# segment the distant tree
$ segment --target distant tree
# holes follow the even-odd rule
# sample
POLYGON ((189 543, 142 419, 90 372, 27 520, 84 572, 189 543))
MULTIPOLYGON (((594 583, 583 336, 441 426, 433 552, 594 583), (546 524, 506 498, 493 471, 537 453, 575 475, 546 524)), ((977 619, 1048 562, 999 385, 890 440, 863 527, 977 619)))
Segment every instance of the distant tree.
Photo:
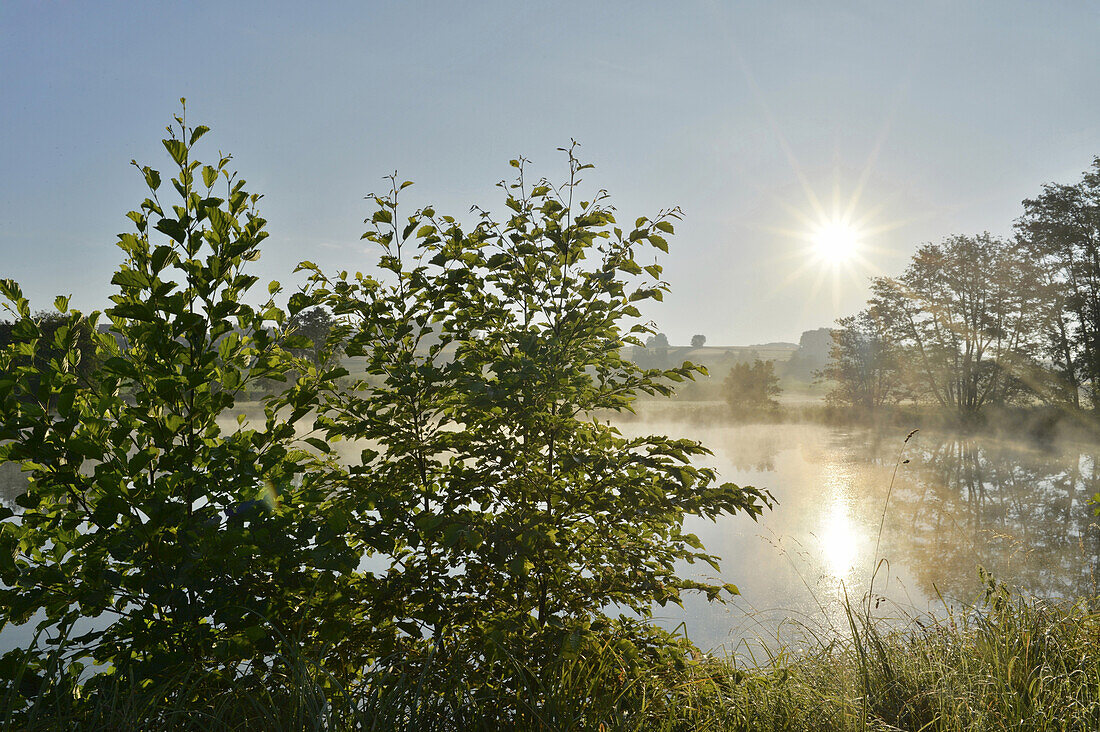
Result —
POLYGON ((706 342, 706 336, 701 334, 695 334, 691 340, 691 344, 693 348, 699 348, 704 346, 706 342))
POLYGON ((332 315, 324 307, 313 307, 298 313, 290 318, 287 331, 291 338, 287 349, 294 355, 306 359, 319 366, 325 365, 323 361, 332 354, 325 346, 334 323, 332 315))
POLYGON ((758 359, 750 363, 744 362, 735 364, 730 370, 723 383, 723 389, 726 400, 733 412, 737 414, 778 407, 778 403, 775 399, 782 391, 775 373, 773 361, 762 361, 758 359))
MULTIPOLYGON (((914 397, 933 403, 968 419, 989 405, 1039 400, 1062 407, 1076 408, 1085 403, 1100 412, 1100 158, 1095 159, 1080 181, 1072 184, 1048 184, 1036 198, 1024 200, 1024 215, 1015 222, 1015 239, 996 238, 986 233, 975 236, 953 236, 918 249, 902 276, 874 278, 868 312, 842 323, 836 354, 825 375, 843 386, 833 397, 843 402, 867 404, 893 399, 897 378, 907 382, 914 397), (885 376, 882 345, 888 343, 893 372, 890 385, 876 395, 870 381, 885 376)), ((783 373, 792 375, 798 365, 793 358, 783 373)))
POLYGON ((968 418, 989 404, 1006 403, 1026 392, 1024 376, 1032 371, 1038 350, 1037 338, 1044 305, 1042 292, 1033 286, 1037 277, 1032 262, 1015 242, 982 235, 949 237, 941 243, 922 246, 900 278, 879 277, 872 281, 871 307, 878 313, 885 331, 894 342, 905 345, 913 363, 914 384, 925 397, 968 418))
POLYGON ((787 362, 781 365, 782 373, 785 378, 792 378, 804 380, 811 380, 816 372, 824 368, 829 360, 831 348, 833 344, 832 329, 827 327, 803 332, 801 336, 798 349, 787 362))
POLYGON ((871 410, 899 401, 909 393, 901 369, 900 350, 883 324, 882 319, 876 311, 869 309, 837 321, 839 326, 831 331, 832 345, 829 361, 817 374, 833 384, 826 398, 830 403, 871 410))
POLYGON ((1075 405, 1080 405, 1082 390, 1088 391, 1094 409, 1100 408, 1100 397, 1097 387, 1100 382, 1100 158, 1095 158, 1092 166, 1078 183, 1069 185, 1051 184, 1044 186, 1039 196, 1024 201, 1025 213, 1016 223, 1017 237, 1037 259, 1036 276, 1027 284, 1030 289, 1046 293, 1049 305, 1044 323, 1044 355, 1052 364, 1065 401, 1075 405))
POLYGON ((667 337, 664 333, 658 333, 647 338, 646 343, 646 348, 663 348, 667 349, 669 347, 669 343, 667 337))

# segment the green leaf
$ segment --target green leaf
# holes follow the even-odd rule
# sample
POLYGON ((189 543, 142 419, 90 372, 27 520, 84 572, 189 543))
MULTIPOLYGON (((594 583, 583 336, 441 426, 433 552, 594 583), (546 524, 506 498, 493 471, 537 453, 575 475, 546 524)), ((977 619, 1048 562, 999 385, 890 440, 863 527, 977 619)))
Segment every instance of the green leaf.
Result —
POLYGON ((126 508, 124 502, 120 497, 113 495, 108 495, 99 500, 91 516, 93 522, 101 528, 106 529, 113 527, 117 521, 120 514, 124 512, 126 508))
POLYGON ((174 139, 166 139, 162 141, 165 148, 176 164, 182 166, 185 164, 187 156, 187 147, 182 141, 174 139))
POLYGON ((125 288, 146 288, 150 283, 148 276, 143 273, 124 267, 118 270, 112 278, 112 284, 125 288))
POLYGON ((193 146, 200 138, 210 131, 210 128, 204 125, 199 125, 194 128, 190 137, 189 145, 193 146))
POLYGON ((15 503, 19 506, 25 509, 30 510, 36 509, 41 502, 41 497, 36 493, 26 492, 16 496, 15 503))
POLYGON ((150 257, 151 268, 153 272, 160 272, 169 262, 174 260, 174 252, 171 246, 161 245, 155 248, 150 257))
POLYGON ((314 437, 306 437, 302 440, 321 452, 327 454, 331 452, 331 446, 326 442, 314 437))
POLYGON ((160 218, 154 226, 154 228, 166 234, 178 243, 184 243, 186 236, 186 231, 184 227, 178 220, 167 218, 160 218))

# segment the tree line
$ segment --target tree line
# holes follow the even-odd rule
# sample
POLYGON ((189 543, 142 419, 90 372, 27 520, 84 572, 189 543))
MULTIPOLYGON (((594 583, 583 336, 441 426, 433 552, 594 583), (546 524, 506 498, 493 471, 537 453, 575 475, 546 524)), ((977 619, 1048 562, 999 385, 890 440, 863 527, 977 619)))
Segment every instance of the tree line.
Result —
POLYGON ((833 383, 828 398, 834 403, 870 410, 907 401, 933 404, 964 419, 972 419, 989 406, 1040 403, 1068 409, 1100 410, 1100 161, 1098 157, 1079 182, 1045 185, 1037 197, 1023 201, 1024 213, 1015 223, 1013 236, 955 235, 920 247, 901 276, 873 278, 867 308, 839 320, 834 330, 830 361, 820 374, 833 383))

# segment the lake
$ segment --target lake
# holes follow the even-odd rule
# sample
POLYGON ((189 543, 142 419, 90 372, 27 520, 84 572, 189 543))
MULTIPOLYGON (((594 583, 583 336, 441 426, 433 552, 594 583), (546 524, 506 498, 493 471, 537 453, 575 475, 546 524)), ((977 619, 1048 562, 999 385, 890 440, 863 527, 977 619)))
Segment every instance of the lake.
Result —
MULTIPOLYGON (((1043 597, 1074 597, 1095 593, 1100 536, 1089 500, 1100 488, 1096 459, 1100 449, 1096 444, 1064 443, 1040 446, 1030 442, 919 431, 905 444, 907 430, 841 428, 810 424, 703 425, 642 414, 644 418, 621 425, 626 434, 658 433, 698 439, 715 452, 706 462, 719 471, 722 480, 769 489, 779 503, 757 523, 741 515, 713 522, 695 519, 687 524, 711 552, 723 557, 719 581, 737 583, 742 595, 726 606, 693 599, 680 608, 657 608, 661 624, 671 628, 683 622, 690 637, 703 648, 743 654, 759 639, 848 630, 841 600, 846 596, 858 604, 868 591, 881 529, 877 557, 886 559, 873 583, 877 615, 902 619, 980 599, 983 588, 979 566, 1007 585, 1043 597)), ((715 575, 712 569, 698 566, 684 568, 701 576, 715 575)))
MULTIPOLYGON (((805 632, 847 631, 841 598, 861 601, 868 589, 882 522, 878 556, 886 559, 873 585, 880 615, 903 618, 981 597, 980 565, 1003 583, 1044 597, 1071 597, 1095 593, 1100 534, 1088 501, 1100 488, 1097 464, 1100 445, 1068 442, 1040 446, 1030 442, 920 431, 905 445, 906 429, 846 429, 814 424, 752 424, 694 423, 683 418, 691 408, 680 403, 674 410, 651 410, 618 424, 625 434, 651 433, 698 439, 715 453, 701 464, 717 468, 721 480, 769 489, 779 504, 756 523, 741 514, 712 522, 692 519, 686 527, 701 537, 708 550, 723 557, 719 581, 736 583, 742 594, 726 606, 690 596, 683 608, 656 608, 657 621, 671 629, 681 625, 701 648, 743 654, 778 635, 791 639, 805 632)), ((25 481, 14 466, 0 466, 0 495, 10 502, 25 481)), ((27 628, 5 629, 0 644, 4 649, 30 641, 27 628)), ((683 570, 701 577, 715 574, 707 565, 694 565, 683 570)))

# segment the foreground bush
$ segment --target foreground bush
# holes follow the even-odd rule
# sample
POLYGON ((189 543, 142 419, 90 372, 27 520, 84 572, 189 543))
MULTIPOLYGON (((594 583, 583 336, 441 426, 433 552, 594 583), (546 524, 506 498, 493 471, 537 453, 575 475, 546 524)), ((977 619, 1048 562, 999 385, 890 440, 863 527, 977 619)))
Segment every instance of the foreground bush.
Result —
MULTIPOLYGON (((698 368, 642 369, 622 356, 654 329, 640 320, 640 304, 662 298, 661 266, 638 263, 653 250, 665 250, 679 212, 670 210, 620 229, 605 192, 582 195, 583 166, 569 150, 569 179, 559 186, 526 179, 523 161, 514 161, 516 181, 502 185, 506 217, 482 211, 472 228, 427 206, 402 217, 397 198, 406 185, 393 180, 390 193, 372 197, 376 208, 365 236, 381 253, 376 274, 326 274, 307 262, 313 288, 301 302, 326 306, 336 315, 335 337, 350 355, 364 358, 366 375, 347 390, 319 378, 316 428, 332 440, 354 440, 371 446, 348 468, 334 468, 326 482, 339 487, 333 502, 348 518, 349 532, 377 562, 363 578, 366 619, 375 629, 393 628, 393 650, 465 660, 469 678, 504 679, 517 663, 553 677, 558 659, 581 656, 609 643, 639 663, 686 654, 686 644, 644 624, 656 605, 680 602, 682 593, 696 591, 718 599, 736 587, 684 579, 676 566, 685 562, 717 563, 694 535, 682 531, 683 518, 743 512, 754 518, 771 502, 767 492, 717 481, 714 471, 692 463, 710 452, 696 441, 655 436, 624 438, 610 422, 593 414, 626 411, 639 393, 669 395, 671 384, 694 376, 698 368)), ((348 643, 342 647, 349 657, 361 651, 348 643)))
POLYGON ((294 388, 283 398, 292 408, 279 414, 270 403, 260 423, 223 430, 218 417, 231 416, 238 397, 259 379, 284 379, 292 364, 283 347, 295 345, 284 328, 285 314, 272 302, 280 287, 273 282, 257 307, 245 302, 258 279, 246 273, 267 234, 254 196, 228 169, 228 155, 207 166, 194 158, 193 149, 207 129, 188 127, 181 116, 164 145, 176 170, 168 186, 154 168, 139 167, 150 194, 129 217, 134 231, 118 235, 124 259, 113 278, 112 308, 86 316, 58 297, 58 314, 47 329, 12 280, 0 282, 13 317, 8 344, 0 353, 0 460, 20 463, 30 480, 16 512, 0 508, 0 626, 34 622, 41 643, 7 654, 0 665, 0 677, 20 676, 19 694, 32 703, 47 674, 62 669, 77 689, 89 662, 112 671, 121 684, 155 684, 193 668, 231 680, 262 669, 286 638, 303 645, 322 644, 341 616, 338 589, 358 561, 323 508, 328 492, 306 468, 314 459, 295 439, 295 424, 311 407, 294 388))
POLYGON ((310 286, 290 298, 288 313, 276 306, 277 282, 260 299, 249 293, 258 280, 247 272, 266 236, 255 196, 228 170, 228 156, 206 166, 192 152, 206 131, 179 118, 164 143, 175 169, 169 187, 152 167, 138 166, 150 195, 129 217, 135 230, 118 236, 125 259, 115 274, 112 308, 86 316, 58 297, 59 322, 46 329, 14 281, 0 281, 14 319, 0 355, 0 460, 20 463, 30 479, 18 511, 0 510, 0 626, 34 623, 36 643, 3 656, 0 677, 9 683, 6 709, 16 716, 72 707, 92 727, 119 714, 155 727, 183 709, 223 722, 248 713, 234 697, 241 694, 273 709, 336 709, 331 691, 359 701, 393 679, 417 679, 410 688, 448 697, 461 668, 460 708, 495 709, 509 724, 534 723, 531 710, 550 708, 559 680, 611 653, 615 663, 595 663, 621 683, 642 678, 653 667, 682 665, 692 645, 646 623, 655 604, 680 603, 682 593, 736 594, 736 587, 684 579, 677 571, 681 562, 718 563, 682 525, 685 515, 758 514, 771 503, 767 492, 717 482, 715 472, 692 463, 710 452, 694 441, 652 436, 627 439, 593 412, 627 410, 638 393, 667 395, 695 366, 646 371, 621 358, 622 350, 652 331, 637 306, 666 292, 659 265, 638 263, 646 249, 665 250, 679 212, 673 209, 620 230, 604 191, 582 201, 579 163, 569 151, 569 180, 560 187, 519 179, 505 188, 506 219, 481 214, 470 230, 426 207, 399 222, 396 180, 389 196, 376 196, 368 239, 379 248, 375 274, 327 276, 309 262, 310 286), (281 382, 287 387, 265 399, 263 425, 224 426, 248 391, 281 382), (361 457, 348 468, 327 457, 338 440, 360 440, 361 457), (339 352, 365 359, 365 374, 347 390, 339 352), (314 431, 298 430, 307 414, 314 431))

